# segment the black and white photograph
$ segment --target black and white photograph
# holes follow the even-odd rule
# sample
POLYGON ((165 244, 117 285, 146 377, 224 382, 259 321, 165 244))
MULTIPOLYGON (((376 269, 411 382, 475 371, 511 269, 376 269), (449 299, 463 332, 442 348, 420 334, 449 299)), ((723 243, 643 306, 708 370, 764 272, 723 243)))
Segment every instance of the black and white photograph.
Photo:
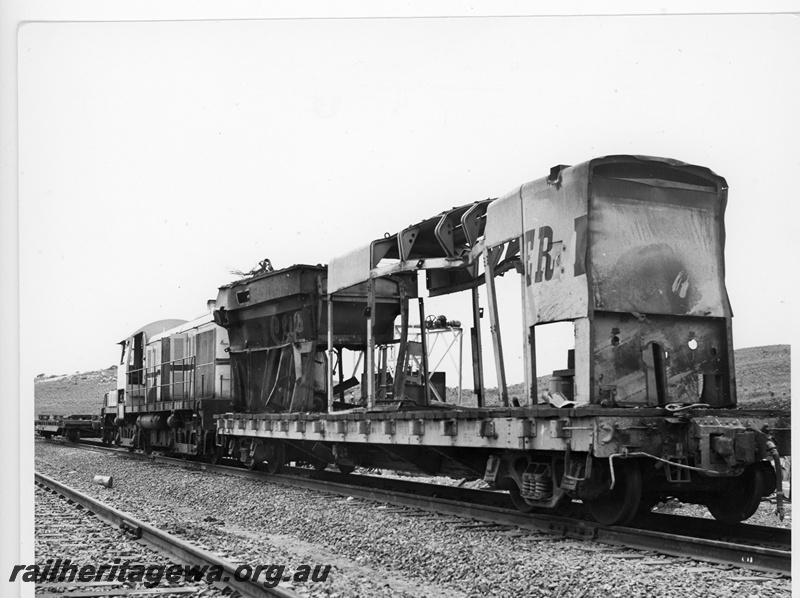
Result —
POLYGON ((434 3, 68 2, 41 1, 0 8, 2 83, 0 114, 1 379, 5 408, 0 567, 3 596, 348 597, 779 597, 792 595, 791 350, 797 327, 800 130, 800 6, 795 2, 434 3))

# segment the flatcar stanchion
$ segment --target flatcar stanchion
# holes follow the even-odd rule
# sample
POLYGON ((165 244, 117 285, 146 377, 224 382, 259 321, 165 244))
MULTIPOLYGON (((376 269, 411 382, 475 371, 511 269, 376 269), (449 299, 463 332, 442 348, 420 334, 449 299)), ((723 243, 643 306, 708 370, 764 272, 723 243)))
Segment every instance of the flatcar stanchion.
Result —
POLYGON ((505 372, 504 358, 496 296, 494 266, 494 260, 500 258, 501 248, 487 248, 484 259, 485 280, 489 305, 490 327, 493 345, 497 379, 502 405, 508 408, 509 400, 505 372))
POLYGON ((431 405, 430 394, 430 383, 428 367, 427 333, 425 325, 426 320, 424 302, 421 296, 418 300, 420 324, 421 361, 421 369, 420 376, 423 386, 423 392, 425 405, 431 405))
POLYGON ((482 308, 480 307, 478 286, 472 288, 471 292, 472 300, 473 326, 471 332, 472 355, 473 367, 473 384, 476 397, 477 406, 480 408, 484 406, 485 389, 484 384, 481 336, 481 324, 482 308))

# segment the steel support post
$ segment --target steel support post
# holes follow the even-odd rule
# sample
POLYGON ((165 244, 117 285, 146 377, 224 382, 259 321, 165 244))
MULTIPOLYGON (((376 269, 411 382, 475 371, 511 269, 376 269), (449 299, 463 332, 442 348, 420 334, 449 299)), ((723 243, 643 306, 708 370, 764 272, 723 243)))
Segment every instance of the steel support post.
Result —
POLYGON ((484 385, 481 338, 480 319, 479 293, 477 287, 472 287, 472 294, 473 327, 471 332, 473 372, 473 381, 474 391, 476 395, 478 408, 484 406, 484 385))
POLYGON ((502 248, 494 248, 484 252, 484 261, 488 307, 490 318, 490 327, 492 335, 496 370, 497 372, 497 380, 503 406, 507 407, 509 403, 508 393, 504 369, 504 363, 501 336, 499 325, 499 316, 497 307, 494 274, 493 254, 502 250, 502 248))

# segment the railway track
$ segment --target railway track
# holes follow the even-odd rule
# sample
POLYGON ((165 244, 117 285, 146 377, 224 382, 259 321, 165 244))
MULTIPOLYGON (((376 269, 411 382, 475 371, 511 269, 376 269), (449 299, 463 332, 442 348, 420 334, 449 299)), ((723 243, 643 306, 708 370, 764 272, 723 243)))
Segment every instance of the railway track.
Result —
MULTIPOLYGON (((283 598, 299 598, 301 594, 278 587, 270 588, 253 580, 239 580, 236 565, 209 552, 101 502, 94 498, 40 473, 35 472, 35 483, 39 486, 59 495, 67 501, 81 507, 107 523, 123 530, 129 538, 143 542, 161 554, 178 563, 192 567, 214 567, 223 570, 222 584, 235 594, 252 598, 276 597, 283 598)), ((80 594, 84 595, 103 595, 101 594, 80 594)), ((169 589, 176 592, 180 589, 169 589)))
MULTIPOLYGON (((586 540, 663 554, 734 566, 756 571, 782 575, 791 575, 791 530, 743 524, 726 527, 712 520, 674 515, 653 513, 642 519, 638 527, 608 527, 577 518, 518 512, 505 493, 448 486, 367 475, 345 476, 331 472, 320 472, 299 468, 284 468, 289 473, 273 474, 226 465, 214 465, 156 454, 146 455, 90 443, 67 445, 77 447, 92 446, 95 450, 110 451, 135 459, 146 459, 194 469, 268 481, 289 486, 379 502, 402 508, 470 519, 489 526, 510 527, 562 537, 586 540)), ((581 515, 579 506, 574 514, 581 515)))

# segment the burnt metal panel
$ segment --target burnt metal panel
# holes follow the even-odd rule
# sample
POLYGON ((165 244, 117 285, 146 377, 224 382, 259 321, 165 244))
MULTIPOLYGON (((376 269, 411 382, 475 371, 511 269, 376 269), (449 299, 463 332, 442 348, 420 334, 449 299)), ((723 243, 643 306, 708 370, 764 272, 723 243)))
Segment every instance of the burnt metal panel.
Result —
POLYGON ((716 191, 684 189, 594 176, 589 224, 592 285, 595 308, 610 311, 724 317, 728 304, 722 277, 722 243, 718 224, 720 217, 716 191))
POLYGON ((235 282, 220 289, 215 312, 215 320, 229 331, 230 347, 231 351, 277 347, 290 343, 316 339, 317 333, 317 306, 319 302, 320 284, 326 268, 319 266, 294 266, 289 268, 272 272, 235 282))
POLYGON ((591 161, 588 185, 589 209, 585 267, 587 271, 591 297, 590 371, 592 403, 654 405, 672 402, 703 402, 719 408, 736 405, 730 306, 724 284, 724 217, 727 183, 709 170, 666 159, 629 156, 612 156, 591 161))
POLYGON ((536 324, 572 320, 589 315, 587 276, 585 272, 586 229, 584 224, 588 208, 588 164, 583 164, 560 170, 555 181, 544 178, 523 185, 520 189, 524 233, 525 281, 527 292, 527 323, 536 324))
POLYGON ((723 407, 735 404, 726 357, 729 350, 724 318, 704 318, 649 315, 641 319, 629 314, 606 312, 595 312, 592 324, 594 374, 592 382, 595 401, 611 406, 657 406, 669 403, 706 403, 714 407, 723 407))
POLYGON ((237 299, 233 299, 229 296, 225 298, 228 309, 255 303, 261 303, 280 299, 289 296, 314 293, 317 289, 317 275, 324 274, 326 270, 323 266, 297 265, 261 274, 234 282, 222 288, 231 290, 234 295, 248 290, 247 299, 240 304, 237 299))

